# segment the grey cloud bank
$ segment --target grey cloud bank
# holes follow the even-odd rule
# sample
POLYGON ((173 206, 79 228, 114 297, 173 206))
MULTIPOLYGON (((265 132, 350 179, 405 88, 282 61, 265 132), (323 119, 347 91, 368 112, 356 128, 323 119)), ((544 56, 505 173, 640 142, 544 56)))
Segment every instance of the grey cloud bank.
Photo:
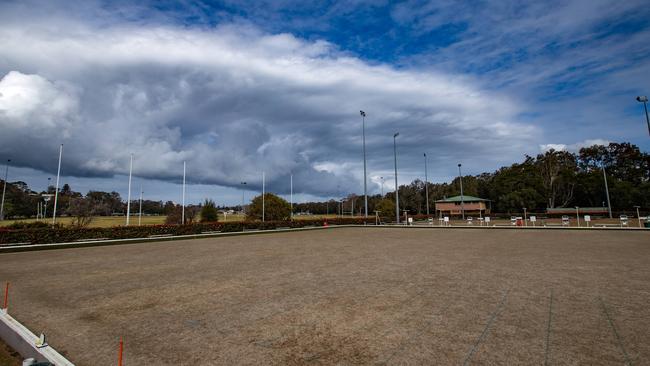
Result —
POLYGON ((209 30, 156 26, 115 25, 101 28, 69 19, 62 28, 58 21, 33 24, 11 22, 0 28, 0 39, 4 57, 0 59, 0 156, 12 156, 16 165, 53 173, 59 143, 65 144, 64 173, 81 177, 109 177, 127 172, 129 153, 135 153, 134 172, 139 177, 177 182, 183 160, 188 161, 188 176, 191 182, 237 188, 243 179, 254 187, 260 183, 261 171, 266 171, 268 188, 286 191, 286 177, 292 173, 301 183, 300 192, 322 197, 345 191, 358 191, 362 180, 359 108, 368 111, 368 164, 371 175, 389 174, 392 168, 392 132, 400 130, 400 166, 409 180, 421 170, 420 156, 425 150, 432 157, 431 166, 452 165, 456 160, 481 159, 481 164, 493 165, 517 159, 540 131, 515 121, 520 110, 512 100, 493 92, 486 92, 464 78, 427 71, 397 70, 385 65, 371 65, 337 52, 335 47, 323 41, 307 42, 286 34, 268 35, 249 27, 224 26, 209 30))

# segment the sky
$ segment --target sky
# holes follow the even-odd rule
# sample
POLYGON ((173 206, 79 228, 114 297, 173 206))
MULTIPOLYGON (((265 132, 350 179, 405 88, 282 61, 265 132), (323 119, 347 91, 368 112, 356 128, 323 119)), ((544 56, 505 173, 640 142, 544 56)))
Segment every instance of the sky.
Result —
POLYGON ((577 0, 557 1, 247 1, 118 1, 5 0, 0 2, 0 160, 11 159, 9 181, 23 180, 39 191, 56 178, 59 147, 63 143, 62 180, 77 191, 114 190, 127 197, 130 154, 134 154, 132 197, 143 191, 146 199, 181 201, 183 165, 186 161, 187 201, 197 203, 208 197, 220 204, 238 204, 253 197, 261 191, 263 171, 267 190, 288 197, 293 174, 294 202, 363 194, 362 110, 366 112, 365 131, 369 195, 379 193, 383 176, 386 191, 394 189, 394 141, 396 145, 399 184, 423 178, 426 153, 429 182, 448 182, 458 174, 457 163, 462 163, 463 175, 490 172, 551 148, 575 151, 590 144, 629 141, 648 151, 650 143, 642 106, 635 97, 650 94, 650 9, 644 1, 577 0))

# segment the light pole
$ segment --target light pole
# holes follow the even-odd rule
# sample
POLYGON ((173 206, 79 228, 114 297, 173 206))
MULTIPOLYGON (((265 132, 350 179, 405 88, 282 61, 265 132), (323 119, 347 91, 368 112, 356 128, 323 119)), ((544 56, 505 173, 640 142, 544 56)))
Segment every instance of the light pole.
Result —
POLYGON ((184 225, 185 223, 185 204, 186 184, 186 163, 187 162, 183 161, 183 177, 182 196, 182 223, 180 224, 184 225))
POLYGON ((63 144, 60 145, 60 150, 59 157, 57 174, 55 190, 55 197, 53 211, 53 217, 52 224, 54 225, 56 222, 56 214, 58 198, 58 193, 60 176, 61 164, 62 156, 63 144))
POLYGON ((527 210, 524 206, 523 210, 524 212, 524 225, 527 226, 527 214, 526 210, 527 210))
POLYGON ((649 135, 650 133, 650 120, 648 116, 648 111, 647 107, 648 97, 646 96, 637 96, 636 100, 639 102, 642 102, 644 105, 644 107, 648 129, 649 135))
POLYGON ((634 206, 634 208, 636 208, 637 215, 638 221, 638 225, 640 229, 642 227, 641 223, 640 212, 639 213, 640 206, 634 206))
POLYGON ((127 205, 126 226, 129 226, 130 218, 130 213, 131 193, 132 174, 133 162, 133 154, 131 154, 130 157, 130 162, 129 177, 128 184, 127 205))
POLYGON ((399 218, 399 200, 398 185, 397 164, 396 142, 396 137, 399 136, 399 132, 398 132, 394 134, 394 160, 395 182, 395 191, 396 213, 396 222, 398 225, 400 221, 399 218))
POLYGON ((293 220, 293 176, 291 173, 290 178, 290 209, 291 207, 290 215, 290 219, 293 220))
POLYGON ((612 213, 610 199, 606 174, 605 168, 603 162, 602 168, 604 180, 605 189, 606 193, 607 202, 608 206, 608 210, 609 218, 612 219, 612 213))
POLYGON ((245 188, 244 186, 248 183, 244 181, 241 181, 240 184, 242 187, 242 206, 241 204, 242 213, 246 214, 245 213, 244 205, 245 199, 245 188))
POLYGON ((425 169, 425 189, 426 209, 426 213, 428 217, 429 215, 429 206, 428 187, 428 182, 427 161, 427 157, 426 153, 424 153, 425 169))
POLYGON ((143 195, 143 189, 141 184, 139 206, 138 225, 139 226, 141 226, 142 211, 143 195))
POLYGON ((364 217, 367 218, 368 216, 368 208, 367 185, 367 179, 366 162, 366 158, 365 135, 365 118, 366 114, 365 112, 361 110, 360 113, 362 117, 362 126, 363 144, 363 148, 364 170, 364 195, 365 209, 365 213, 364 217))
POLYGON ((459 174, 460 186, 461 206, 462 220, 466 219, 465 218, 464 211, 464 203, 463 190, 462 179, 461 168, 462 164, 459 163, 458 166, 459 174))
POLYGON ((576 210, 577 226, 580 227, 579 209, 579 207, 577 206, 575 206, 576 210))
POLYGON ((9 164, 11 161, 11 159, 7 159, 6 167, 5 172, 4 183, 2 195, 2 199, 0 205, 0 220, 4 220, 4 205, 6 189, 8 176, 8 168, 9 164))
POLYGON ((265 172, 262 172, 262 222, 266 221, 265 220, 265 172))
POLYGON ((384 177, 382 176, 380 177, 381 183, 381 196, 383 200, 384 192, 384 177))

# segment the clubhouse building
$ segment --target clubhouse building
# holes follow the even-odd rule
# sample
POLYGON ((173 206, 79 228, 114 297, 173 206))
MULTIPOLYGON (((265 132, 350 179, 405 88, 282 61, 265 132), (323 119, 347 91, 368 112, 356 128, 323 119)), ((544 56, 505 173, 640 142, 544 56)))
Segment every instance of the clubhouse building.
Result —
POLYGON ((482 216, 490 213, 490 209, 488 205, 490 200, 464 195, 461 201, 461 196, 455 196, 435 201, 435 209, 438 216, 453 216, 462 214, 462 209, 463 207, 466 215, 471 215, 482 216))

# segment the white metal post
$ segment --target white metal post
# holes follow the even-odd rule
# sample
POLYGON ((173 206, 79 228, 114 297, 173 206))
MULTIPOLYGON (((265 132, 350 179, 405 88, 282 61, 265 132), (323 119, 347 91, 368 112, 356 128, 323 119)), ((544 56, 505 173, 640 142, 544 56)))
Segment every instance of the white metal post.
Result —
POLYGON ((263 172, 262 175, 262 222, 266 221, 265 220, 265 172, 263 172))
POLYGON ((182 222, 181 224, 185 225, 185 196, 186 192, 185 188, 186 180, 186 163, 184 160, 183 165, 183 178, 182 197, 182 222))
POLYGON ((132 174, 133 162, 133 154, 131 154, 130 157, 130 162, 129 177, 128 184, 127 205, 126 226, 129 226, 130 220, 130 213, 131 193, 132 174))
POLYGON ((8 173, 8 166, 11 161, 9 158, 7 161, 5 172, 4 183, 2 195, 2 199, 0 205, 0 220, 4 220, 4 206, 6 189, 7 185, 8 173))
POLYGON ((139 211, 138 222, 138 226, 141 226, 142 210, 143 192, 142 186, 141 185, 140 194, 139 211))
POLYGON ((425 189, 426 209, 426 213, 428 217, 430 213, 429 208, 429 203, 428 186, 428 182, 427 161, 427 157, 426 153, 424 153, 425 167, 425 189))
POLYGON ((290 219, 293 220, 293 176, 291 173, 290 178, 290 205, 291 209, 290 214, 290 219))
POLYGON ((53 212, 53 217, 52 224, 54 225, 56 222, 56 213, 57 209, 58 195, 60 176, 61 164, 62 156, 63 144, 61 144, 60 147, 59 159, 58 164, 57 176, 55 190, 55 198, 53 212))

